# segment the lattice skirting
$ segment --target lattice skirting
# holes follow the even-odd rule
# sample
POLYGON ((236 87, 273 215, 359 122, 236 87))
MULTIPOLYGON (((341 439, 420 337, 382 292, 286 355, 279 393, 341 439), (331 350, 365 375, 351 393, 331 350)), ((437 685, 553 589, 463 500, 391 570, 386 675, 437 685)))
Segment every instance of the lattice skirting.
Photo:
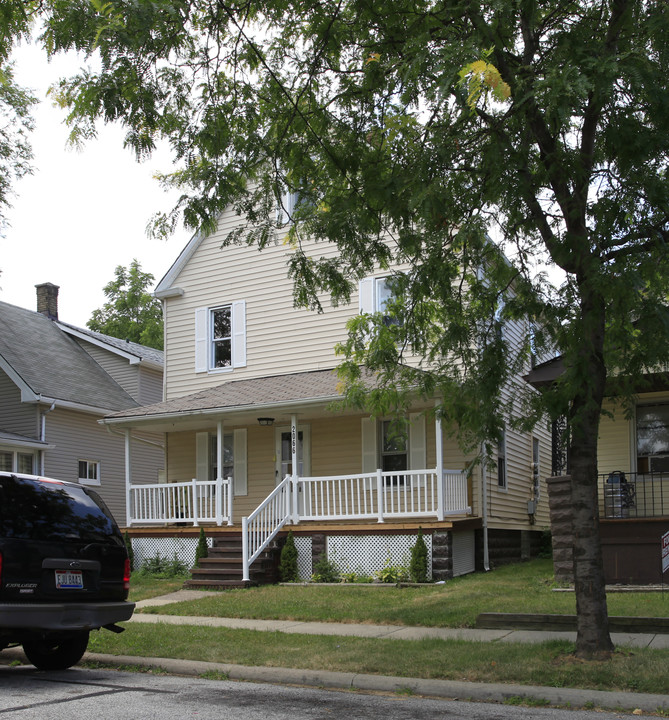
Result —
MULTIPOLYGON (((327 538, 327 555, 329 560, 335 563, 340 572, 354 572, 360 575, 372 576, 378 571, 383 570, 386 565, 402 565, 408 569, 411 557, 411 550, 416 541, 416 535, 351 536, 331 536, 327 538)), ((294 537, 296 548, 298 552, 298 571, 301 581, 308 581, 313 573, 312 552, 312 537, 294 537)), ((429 534, 423 536, 428 552, 428 575, 432 574, 432 538, 429 534)))
MULTIPOLYGON (((145 560, 154 558, 158 556, 171 560, 175 557, 182 562, 186 563, 190 569, 194 564, 198 538, 166 537, 157 538, 147 537, 137 537, 131 539, 134 556, 134 570, 140 570, 145 560)), ((212 547, 213 542, 212 538, 206 538, 208 547, 212 547)))
MULTIPOLYGON (((382 570, 388 565, 409 567, 411 556, 411 549, 415 545, 417 535, 408 535, 350 536, 332 536, 327 538, 327 551, 328 559, 334 562, 342 572, 354 572, 358 574, 371 575, 382 570)), ((432 572, 432 538, 429 534, 423 536, 428 552, 428 577, 432 572)))
POLYGON ((300 580, 307 581, 310 579, 313 572, 312 561, 312 538, 308 536, 304 537, 294 537, 295 546, 298 553, 298 573, 300 580))

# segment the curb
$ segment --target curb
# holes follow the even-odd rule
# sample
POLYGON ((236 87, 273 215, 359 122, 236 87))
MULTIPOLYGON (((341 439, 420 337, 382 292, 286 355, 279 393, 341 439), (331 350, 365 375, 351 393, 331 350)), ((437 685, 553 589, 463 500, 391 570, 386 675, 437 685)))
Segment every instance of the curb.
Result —
MULTIPOLYGON (((669 710, 669 696, 663 695, 546 687, 537 687, 509 684, 474 683, 429 679, 273 667, 251 666, 165 658, 147 658, 135 656, 98 654, 86 652, 82 661, 97 663, 114 668, 138 666, 148 669, 162 670, 175 675, 199 677, 208 674, 219 674, 229 680, 355 691, 407 694, 449 700, 501 703, 511 700, 525 699, 548 706, 632 711, 637 710, 650 713, 669 710)), ((20 648, 3 650, 2 655, 8 659, 27 662, 20 648)))

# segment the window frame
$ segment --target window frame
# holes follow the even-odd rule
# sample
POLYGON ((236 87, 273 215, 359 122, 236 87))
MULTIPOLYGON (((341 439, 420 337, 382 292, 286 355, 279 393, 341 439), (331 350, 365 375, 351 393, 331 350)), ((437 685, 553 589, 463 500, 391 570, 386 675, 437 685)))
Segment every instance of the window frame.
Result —
POLYGON ((99 460, 80 458, 78 461, 78 483, 82 485, 91 486, 101 486, 101 464, 99 460), (91 467, 95 468, 95 478, 88 477, 91 467), (82 477, 81 468, 82 470, 82 464, 86 464, 86 477, 82 477))
POLYGON ((195 309, 195 373, 219 374, 232 372, 237 368, 246 367, 246 302, 242 300, 233 300, 195 309), (214 338, 214 331, 215 313, 226 308, 230 308, 230 337, 214 338), (230 342, 230 365, 215 367, 216 348, 215 344, 224 340, 230 342))
POLYGON ((667 469, 661 468, 653 469, 652 462, 654 458, 665 459, 669 465, 669 402, 664 402, 646 403, 637 405, 635 409, 634 422, 634 455, 637 472, 641 474, 649 474, 653 472, 667 472, 667 469), (639 449, 640 445, 639 438, 639 417, 640 411, 648 410, 654 408, 665 408, 667 413, 666 424, 661 426, 666 429, 667 439, 666 450, 652 453, 640 454, 639 449))
POLYGON ((497 445, 497 487, 501 490, 508 490, 508 471, 506 445, 506 428, 502 428, 502 433, 497 445))

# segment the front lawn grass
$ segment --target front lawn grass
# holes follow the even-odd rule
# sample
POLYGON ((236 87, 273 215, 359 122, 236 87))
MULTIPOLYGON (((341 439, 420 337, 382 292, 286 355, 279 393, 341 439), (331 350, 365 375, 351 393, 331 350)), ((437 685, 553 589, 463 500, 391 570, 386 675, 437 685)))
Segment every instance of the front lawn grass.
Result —
MULTIPOLYGON (((322 586, 317 584, 298 586, 265 586, 241 590, 228 590, 191 601, 141 609, 137 612, 160 614, 328 622, 388 624, 440 627, 472 627, 481 612, 511 612, 565 614, 575 614, 575 598, 572 592, 554 592, 552 560, 535 560, 530 562, 506 566, 487 573, 477 573, 450 580, 444 584, 413 587, 322 586)), ((609 593, 608 598, 609 615, 665 617, 669 608, 669 593, 609 593)))
POLYGON ((193 626, 155 625, 129 624, 121 636, 101 631, 90 635, 89 651, 102 653, 160 658, 175 658, 252 666, 282 667, 474 682, 516 683, 526 685, 628 691, 669 694, 669 650, 620 650, 608 661, 578 661, 572 655, 574 645, 566 641, 551 641, 536 646, 497 642, 484 643, 434 639, 400 640, 306 635, 193 626))

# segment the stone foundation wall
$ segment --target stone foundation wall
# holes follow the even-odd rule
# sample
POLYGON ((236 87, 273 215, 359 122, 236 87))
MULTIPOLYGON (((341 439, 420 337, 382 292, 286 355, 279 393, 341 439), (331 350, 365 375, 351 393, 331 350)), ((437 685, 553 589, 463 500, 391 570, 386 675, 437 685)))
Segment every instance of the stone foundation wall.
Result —
POLYGON ((573 584, 573 537, 571 495, 571 475, 547 478, 552 539, 554 574, 556 582, 573 584))

